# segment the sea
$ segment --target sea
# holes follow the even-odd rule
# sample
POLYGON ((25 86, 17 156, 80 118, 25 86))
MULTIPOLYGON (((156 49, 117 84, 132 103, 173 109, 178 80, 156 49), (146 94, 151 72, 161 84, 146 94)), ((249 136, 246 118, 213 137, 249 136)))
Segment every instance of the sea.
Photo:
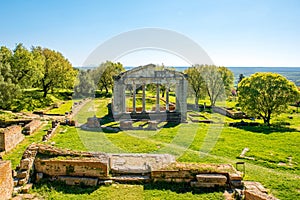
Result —
MULTIPOLYGON (((228 67, 234 74, 234 82, 236 86, 238 79, 239 81, 239 75, 242 74, 246 77, 248 77, 253 74, 257 72, 271 72, 280 74, 284 76, 289 80, 294 82, 296 85, 300 87, 300 67, 228 67)), ((183 71, 188 68, 188 66, 176 66, 172 68, 174 68, 178 71, 184 72, 183 71)), ((127 70, 134 68, 133 66, 125 66, 127 67, 123 67, 127 70)))

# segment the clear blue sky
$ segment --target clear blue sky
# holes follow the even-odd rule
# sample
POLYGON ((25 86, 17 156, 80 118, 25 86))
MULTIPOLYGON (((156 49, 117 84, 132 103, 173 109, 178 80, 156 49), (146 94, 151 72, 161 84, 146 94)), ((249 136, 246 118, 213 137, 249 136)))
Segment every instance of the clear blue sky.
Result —
MULTIPOLYGON (((37 45, 54 49, 61 52, 71 61, 74 66, 80 66, 94 49, 103 42, 110 38, 123 32, 146 27, 162 28, 176 31, 185 35, 197 42, 208 54, 216 64, 228 66, 300 66, 300 0, 294 0, 186 0, 118 0, 105 0, 22 0, 0 0, 1 15, 0 44, 14 49, 16 43, 22 43, 28 48, 37 45)), ((184 65, 180 60, 168 55, 164 55, 157 52, 157 56, 153 56, 153 63, 164 62, 171 65, 184 65), (161 58, 169 59, 161 62, 161 58)), ((143 54, 139 53, 122 58, 125 65, 138 65, 143 54), (135 60, 138 56, 140 60, 135 60)))

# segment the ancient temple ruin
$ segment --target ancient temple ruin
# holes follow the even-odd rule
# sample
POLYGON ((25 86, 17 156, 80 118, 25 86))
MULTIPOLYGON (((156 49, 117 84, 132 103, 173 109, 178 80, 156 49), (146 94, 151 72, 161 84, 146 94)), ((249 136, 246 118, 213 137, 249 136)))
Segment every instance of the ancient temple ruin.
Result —
POLYGON ((137 67, 122 73, 115 77, 113 96, 112 109, 115 120, 145 120, 143 119, 162 121, 175 121, 182 122, 186 121, 187 115, 187 82, 185 74, 174 70, 150 64, 149 65, 137 67), (147 111, 146 106, 146 87, 150 84, 156 85, 156 102, 154 108, 147 111), (137 101, 136 90, 141 87, 142 93, 142 106, 138 108, 136 101, 137 101), (170 98, 169 91, 171 87, 174 88, 176 98, 176 102, 170 102, 170 98), (161 98, 160 89, 162 86, 166 88, 166 94, 164 98, 161 98), (126 105, 126 98, 132 98, 132 105, 126 105), (132 92, 128 94, 129 87, 132 92), (160 105, 162 101, 165 105, 160 105))

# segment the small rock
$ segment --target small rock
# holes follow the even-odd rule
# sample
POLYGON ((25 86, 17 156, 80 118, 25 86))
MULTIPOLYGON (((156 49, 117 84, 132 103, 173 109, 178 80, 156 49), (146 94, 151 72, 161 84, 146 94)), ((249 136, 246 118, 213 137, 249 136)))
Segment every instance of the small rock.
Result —
POLYGON ((27 171, 22 171, 17 173, 17 178, 22 179, 26 178, 27 176, 27 171))
POLYGON ((31 182, 30 184, 26 184, 22 189, 23 194, 24 193, 28 193, 30 189, 32 189, 33 184, 31 182))
POLYGON ((43 173, 36 173, 36 182, 39 182, 43 177, 43 173))

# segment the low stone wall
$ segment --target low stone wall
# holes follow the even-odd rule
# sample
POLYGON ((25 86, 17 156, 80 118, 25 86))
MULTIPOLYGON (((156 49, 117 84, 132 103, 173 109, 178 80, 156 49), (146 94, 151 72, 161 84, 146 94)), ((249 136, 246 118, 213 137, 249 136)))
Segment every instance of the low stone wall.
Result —
POLYGON ((6 200, 11 198, 13 190, 13 183, 12 174, 11 161, 4 161, 0 160, 0 199, 2 200, 6 200))
POLYGON ((46 135, 43 136, 43 141, 47 141, 53 136, 60 124, 60 122, 54 121, 52 121, 52 127, 47 131, 46 135))
POLYGON ((24 127, 22 132, 26 135, 31 135, 36 129, 40 127, 41 123, 41 121, 39 120, 32 120, 31 122, 26 125, 24 126, 26 127, 24 127))
POLYGON ((232 165, 228 164, 213 165, 196 163, 175 163, 162 169, 151 171, 151 177, 153 181, 172 182, 184 182, 188 183, 193 181, 195 187, 201 187, 199 186, 207 187, 207 183, 209 183, 209 186, 212 187, 216 185, 224 186, 224 178, 220 178, 220 182, 211 182, 211 179, 216 180, 213 176, 221 176, 226 178, 226 184, 231 185, 235 184, 234 186, 238 187, 242 187, 242 178, 240 174, 236 171, 232 165), (201 175, 201 174, 211 178, 207 178, 207 182, 200 184, 199 180, 197 179, 197 175, 201 175), (199 182, 194 182, 197 181, 199 182))
POLYGON ((241 119, 245 118, 244 115, 244 113, 240 111, 238 111, 234 112, 225 108, 221 107, 214 106, 213 108, 212 106, 212 111, 220 114, 223 115, 227 116, 233 119, 241 119))
POLYGON ((14 125, 1 130, 0 131, 0 151, 5 151, 7 152, 11 150, 12 149, 24 139, 24 135, 22 134, 22 130, 21 126, 15 125, 14 125))

